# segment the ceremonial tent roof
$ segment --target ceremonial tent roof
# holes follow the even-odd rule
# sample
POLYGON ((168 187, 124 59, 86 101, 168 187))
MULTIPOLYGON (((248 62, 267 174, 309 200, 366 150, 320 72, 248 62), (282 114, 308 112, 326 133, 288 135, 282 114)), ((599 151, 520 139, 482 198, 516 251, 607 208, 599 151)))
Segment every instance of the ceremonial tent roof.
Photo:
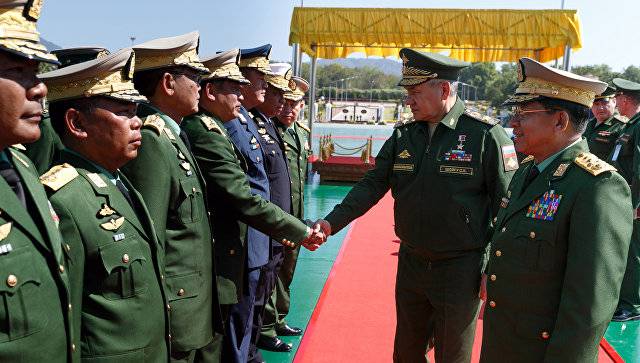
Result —
POLYGON ((295 7, 292 15, 289 44, 299 43, 302 51, 313 57, 324 58, 343 58, 354 52, 360 52, 370 56, 397 56, 400 48, 407 47, 437 52, 448 50, 451 57, 471 62, 515 61, 521 57, 529 57, 545 63, 563 56, 567 45, 574 50, 582 47, 580 23, 576 10, 509 10, 487 9, 423 9, 355 8, 321 8, 295 7))

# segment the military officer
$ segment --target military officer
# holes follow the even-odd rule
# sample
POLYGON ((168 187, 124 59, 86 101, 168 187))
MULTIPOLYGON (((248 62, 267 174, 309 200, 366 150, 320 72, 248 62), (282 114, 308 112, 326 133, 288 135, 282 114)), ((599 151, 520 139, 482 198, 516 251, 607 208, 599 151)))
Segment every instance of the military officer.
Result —
MULTIPOLYGON (((40 175, 46 172, 52 165, 53 160, 57 157, 57 153, 65 147, 60 140, 59 136, 54 131, 47 111, 43 113, 43 119, 40 124, 41 136, 37 141, 25 145, 26 150, 24 152, 35 164, 40 175)), ((109 54, 107 49, 100 47, 78 47, 55 50, 50 53, 55 55, 60 63, 60 68, 87 61, 109 54)))
POLYGON ((457 78, 460 70, 469 64, 434 53, 423 53, 405 48, 399 52, 403 63, 403 77, 400 84, 408 90, 407 104, 411 107, 415 121, 398 126, 377 155, 375 166, 325 218, 319 222, 326 234, 339 231, 378 202, 390 188, 395 201, 395 232, 401 238, 396 287, 397 324, 394 347, 394 362, 424 362, 428 339, 435 337, 435 359, 439 362, 469 362, 479 307, 478 288, 485 256, 486 234, 518 162, 514 148, 504 129, 494 121, 465 110, 463 102, 456 95, 457 78))
POLYGON ((39 62, 58 64, 55 56, 49 54, 40 42, 36 26, 42 2, 8 0, 0 0, 0 131, 0 224, 0 333, 0 362, 72 362, 75 348, 72 324, 68 277, 62 240, 55 224, 55 215, 48 201, 43 187, 39 182, 36 168, 15 144, 35 142, 40 136, 39 124, 42 117, 42 102, 47 94, 47 88, 37 77, 39 62))
POLYGON ((165 252, 164 265, 164 279, 169 300, 171 341, 171 357, 173 361, 219 361, 220 335, 214 342, 214 331, 222 332, 213 259, 213 243, 205 198, 205 185, 189 146, 186 136, 179 126, 182 118, 198 110, 199 77, 209 71, 199 60, 197 53, 199 38, 197 31, 183 35, 153 40, 133 47, 136 55, 135 71, 133 81, 137 90, 149 100, 150 104, 140 105, 138 115, 143 121, 142 132, 142 144, 136 158, 123 167, 124 173, 144 198, 155 226, 159 242, 165 252))
POLYGON ((59 217, 59 226, 69 258, 69 276, 72 292, 74 326, 80 333, 81 358, 87 360, 98 358, 102 360, 164 362, 168 361, 168 315, 162 280, 162 250, 158 244, 151 220, 142 198, 118 169, 136 156, 140 143, 141 120, 136 116, 136 102, 146 101, 135 89, 131 80, 134 63, 133 50, 126 49, 93 61, 83 62, 72 68, 65 68, 40 75, 49 89, 50 114, 53 126, 66 148, 61 150, 54 166, 40 178, 59 217))
MULTIPOLYGON (((284 143, 271 118, 277 116, 282 111, 284 104, 284 93, 290 91, 289 82, 291 75, 291 66, 286 63, 274 63, 269 65, 273 75, 264 75, 269 86, 265 94, 265 100, 250 111, 260 134, 259 142, 265 155, 265 169, 268 175, 271 202, 277 205, 287 213, 291 213, 291 181, 286 156, 284 150, 284 143)), ((273 351, 286 352, 291 350, 291 346, 283 342, 277 337, 261 334, 264 317, 271 322, 275 321, 274 309, 273 304, 268 310, 269 301, 277 282, 277 275, 284 258, 284 247, 276 240, 272 240, 272 254, 268 264, 263 268, 260 286, 256 300, 256 311, 254 315, 254 340, 259 348, 273 351)), ((250 361, 262 361, 260 354, 255 350, 255 355, 250 354, 250 361)))
MULTIPOLYGON (((284 94, 285 103, 282 112, 272 119, 278 129, 284 143, 289 169, 291 185, 292 215, 300 219, 304 219, 304 187, 306 180, 308 161, 310 151, 309 140, 310 132, 309 127, 298 121, 298 116, 304 105, 304 96, 309 87, 308 82, 301 77, 293 76, 289 83, 291 89, 284 94)), ((266 307, 261 335, 269 337, 284 336, 296 336, 302 334, 302 329, 288 325, 285 318, 289 311, 290 303, 290 287, 295 269, 300 248, 285 248, 283 261, 279 271, 276 286, 266 307)))
POLYGON ((616 140, 621 134, 627 120, 616 113, 615 88, 608 86, 606 90, 601 94, 595 97, 591 110, 594 116, 588 120, 583 136, 587 141, 590 152, 601 159, 605 160, 613 149, 616 140))
POLYGON ((197 161, 207 183, 207 194, 213 218, 213 229, 216 239, 215 252, 221 304, 236 315, 228 321, 223 352, 223 362, 246 362, 252 322, 252 310, 247 311, 247 306, 252 309, 259 276, 252 273, 252 269, 245 266, 249 244, 255 242, 247 237, 247 224, 280 240, 284 238, 301 243, 312 231, 304 224, 259 195, 252 193, 246 174, 248 162, 230 138, 223 123, 231 122, 239 115, 241 94, 240 86, 249 82, 242 76, 237 66, 238 50, 231 50, 204 59, 203 62, 212 72, 203 78, 199 112, 185 119, 182 127, 188 135, 197 161))
POLYGON ((640 84, 619 78, 615 78, 612 83, 617 87, 616 100, 617 107, 621 115, 630 118, 624 130, 618 139, 612 152, 608 159, 618 170, 628 183, 631 189, 631 199, 634 212, 633 233, 630 244, 626 270, 621 289, 619 302, 612 320, 619 321, 640 320, 640 223, 638 210, 640 203, 640 84))
POLYGON ((519 83, 515 93, 504 104, 516 106, 511 122, 516 150, 529 155, 516 173, 500 206, 491 240, 490 258, 487 269, 487 307, 484 311, 481 362, 597 362, 599 344, 613 313, 622 279, 632 226, 629 188, 613 167, 589 152, 587 144, 581 137, 594 96, 605 91, 606 83, 560 71, 528 58, 521 58, 519 62, 519 83))

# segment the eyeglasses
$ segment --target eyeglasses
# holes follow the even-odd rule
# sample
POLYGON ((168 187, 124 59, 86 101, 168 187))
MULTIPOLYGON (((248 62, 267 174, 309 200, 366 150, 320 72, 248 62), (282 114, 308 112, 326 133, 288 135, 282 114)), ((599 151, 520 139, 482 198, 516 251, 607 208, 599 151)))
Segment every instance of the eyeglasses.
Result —
POLYGON ((199 84, 201 80, 202 76, 199 74, 194 72, 184 71, 174 71, 170 72, 174 77, 183 76, 189 79, 194 82, 199 84))
POLYGON ((524 110, 518 107, 517 107, 513 109, 512 108, 511 114, 509 118, 510 121, 517 121, 523 119, 525 114, 543 112, 548 112, 557 111, 553 109, 540 109, 524 110))

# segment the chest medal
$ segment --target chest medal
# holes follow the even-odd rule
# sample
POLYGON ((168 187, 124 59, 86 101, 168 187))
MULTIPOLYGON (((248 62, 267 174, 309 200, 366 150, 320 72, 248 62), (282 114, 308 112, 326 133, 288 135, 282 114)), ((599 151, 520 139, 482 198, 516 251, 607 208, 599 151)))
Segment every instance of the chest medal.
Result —
POLYGON ((541 220, 549 221, 553 221, 554 217, 557 212, 558 207, 562 198, 562 195, 556 194, 554 190, 551 190, 544 193, 542 197, 535 200, 530 204, 527 210, 526 217, 541 220))

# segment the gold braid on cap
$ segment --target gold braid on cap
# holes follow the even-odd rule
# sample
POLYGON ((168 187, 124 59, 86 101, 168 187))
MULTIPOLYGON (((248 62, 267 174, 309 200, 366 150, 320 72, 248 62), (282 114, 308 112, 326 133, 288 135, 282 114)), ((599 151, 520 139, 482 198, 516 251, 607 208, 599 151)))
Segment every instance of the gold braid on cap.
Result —
POLYGON ((240 68, 254 68, 266 74, 272 74, 268 59, 265 57, 258 57, 245 59, 241 58, 238 64, 240 68))
POLYGON ((122 69, 114 72, 106 73, 88 79, 67 83, 52 85, 47 85, 48 91, 47 97, 50 102, 67 99, 88 97, 100 95, 111 96, 118 96, 112 94, 125 93, 130 94, 132 93, 123 91, 135 91, 134 83, 122 76, 122 69))
POLYGON ((204 70, 209 74, 209 70, 200 62, 196 49, 192 49, 187 51, 179 53, 172 53, 150 56, 143 55, 142 52, 138 52, 137 61, 135 67, 136 71, 139 71, 158 68, 162 68, 174 66, 189 66, 197 69, 204 70))
POLYGON ((533 77, 527 77, 524 81, 519 84, 516 90, 516 95, 543 96, 551 98, 565 100, 580 104, 588 107, 592 106, 595 96, 595 92, 559 84, 554 82, 533 77))
POLYGON ((402 76, 401 85, 406 86, 410 86, 419 84, 429 80, 437 78, 439 74, 428 71, 408 66, 403 66, 402 71, 402 76))
POLYGON ((211 69, 211 73, 203 78, 203 80, 210 79, 228 79, 243 82, 250 82, 244 78, 238 66, 234 63, 230 63, 219 67, 211 69))
POLYGON ((36 28, 36 22, 27 20, 24 16, 22 8, 0 9, 0 46, 28 55, 33 55, 44 59, 57 60, 55 56, 49 53, 45 47, 39 43, 39 33, 36 28))

